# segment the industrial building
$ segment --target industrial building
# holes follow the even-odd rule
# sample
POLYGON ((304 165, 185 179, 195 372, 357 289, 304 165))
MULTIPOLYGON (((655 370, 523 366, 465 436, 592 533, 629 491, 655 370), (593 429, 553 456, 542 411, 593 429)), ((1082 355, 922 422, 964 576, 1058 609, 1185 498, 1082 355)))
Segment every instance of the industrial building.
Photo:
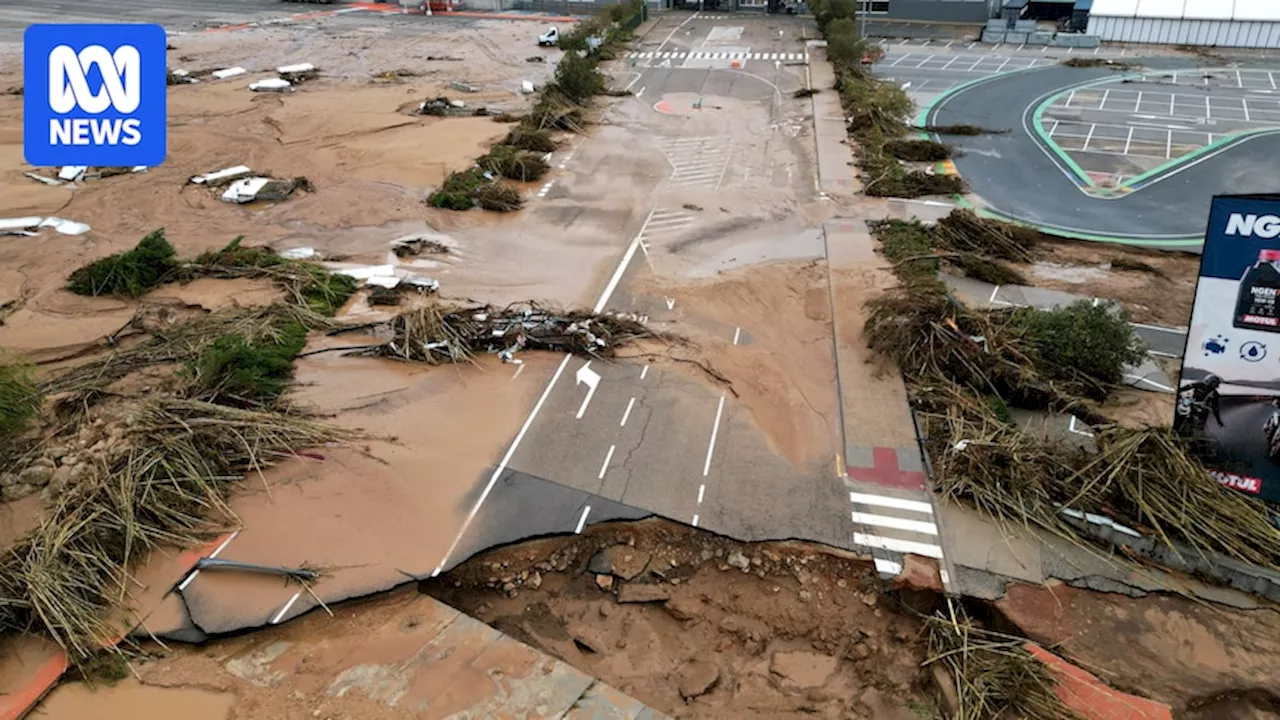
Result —
POLYGON ((1104 41, 1216 47, 1251 48, 1280 48, 1280 0, 1092 0, 1086 31, 1104 41))

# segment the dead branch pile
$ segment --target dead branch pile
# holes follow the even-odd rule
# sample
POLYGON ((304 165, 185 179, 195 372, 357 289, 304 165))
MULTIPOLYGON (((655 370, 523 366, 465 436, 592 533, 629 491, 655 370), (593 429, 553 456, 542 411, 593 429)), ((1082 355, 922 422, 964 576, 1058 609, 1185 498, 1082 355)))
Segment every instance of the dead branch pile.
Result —
POLYGON ((190 262, 182 263, 173 274, 178 280, 189 280, 201 277, 210 277, 227 279, 242 278, 266 279, 281 289, 292 303, 324 315, 334 315, 338 309, 355 290, 357 283, 354 279, 345 275, 331 273, 319 265, 282 257, 269 248, 242 246, 243 237, 237 237, 222 249, 203 253, 190 262))
POLYGON ((1039 439, 995 419, 971 403, 964 412, 961 399, 955 398, 946 414, 928 413, 924 418, 937 489, 946 497, 967 502, 988 516, 1008 522, 1041 528, 1075 541, 1081 534, 1066 517, 1084 518, 1089 514, 1106 516, 1145 536, 1153 537, 1173 552, 1193 551, 1206 560, 1216 552, 1246 562, 1275 568, 1280 567, 1280 532, 1270 522, 1266 507, 1260 502, 1220 485, 1188 451, 1185 441, 1166 428, 1131 429, 1113 426, 1100 429, 1095 436, 1096 454, 1039 439))
POLYGON ((1038 233, 1031 229, 978 217, 972 210, 959 209, 939 220, 932 230, 938 246, 957 252, 973 253, 984 256, 1019 262, 1030 262, 1033 258, 1032 252, 1039 238, 1038 233))
POLYGON ((357 434, 285 413, 239 410, 203 402, 166 398, 112 409, 125 418, 125 431, 108 441, 95 466, 78 484, 67 488, 41 526, 0 558, 0 634, 36 632, 53 637, 77 663, 110 644, 122 633, 119 618, 111 614, 127 601, 132 584, 129 569, 148 551, 160 545, 188 546, 208 538, 214 523, 227 524, 235 519, 225 500, 228 487, 249 472, 258 471, 302 449, 355 439, 357 434))
POLYGON ((596 358, 613 358, 621 345, 643 339, 659 339, 662 335, 649 329, 633 316, 613 314, 596 314, 583 310, 561 311, 544 308, 533 302, 515 304, 500 308, 488 305, 466 305, 434 304, 402 313, 389 321, 393 339, 374 348, 360 350, 358 354, 374 354, 408 361, 441 364, 469 360, 479 353, 496 353, 508 361, 519 350, 549 350, 596 358))
POLYGON ((185 362, 198 356, 203 349, 219 337, 233 334, 252 340, 274 337, 284 323, 297 323, 314 330, 330 330, 339 326, 336 321, 301 306, 278 304, 265 307, 227 309, 183 322, 174 322, 166 316, 165 308, 141 308, 127 325, 102 342, 99 350, 110 350, 109 354, 52 375, 40 388, 45 394, 78 393, 102 389, 136 371, 155 366, 185 362), (121 341, 138 334, 151 335, 147 339, 132 343, 121 341))
POLYGON ((949 684, 943 695, 953 698, 956 705, 950 716, 955 720, 998 720, 1004 718, 1034 718, 1038 720, 1079 720, 1079 715, 1069 708, 1056 693, 1057 679, 1053 671, 1027 650, 1026 640, 980 629, 961 612, 950 606, 951 614, 932 616, 926 620, 931 658, 925 664, 946 670, 934 676, 949 684))

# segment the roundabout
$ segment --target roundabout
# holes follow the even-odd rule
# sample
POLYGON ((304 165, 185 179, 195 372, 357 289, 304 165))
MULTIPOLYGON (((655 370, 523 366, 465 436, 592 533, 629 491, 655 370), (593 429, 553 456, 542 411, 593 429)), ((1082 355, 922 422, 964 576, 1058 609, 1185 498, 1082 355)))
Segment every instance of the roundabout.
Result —
POLYGON ((1209 201, 1215 194, 1280 192, 1280 92, 1272 93, 1280 72, 1263 68, 1187 69, 1122 73, 1103 68, 1086 69, 1054 65, 996 74, 957 85, 935 99, 918 115, 918 126, 974 125, 991 131, 977 136, 933 136, 956 147, 955 169, 969 184, 978 206, 992 214, 1061 236, 1199 253, 1209 201))

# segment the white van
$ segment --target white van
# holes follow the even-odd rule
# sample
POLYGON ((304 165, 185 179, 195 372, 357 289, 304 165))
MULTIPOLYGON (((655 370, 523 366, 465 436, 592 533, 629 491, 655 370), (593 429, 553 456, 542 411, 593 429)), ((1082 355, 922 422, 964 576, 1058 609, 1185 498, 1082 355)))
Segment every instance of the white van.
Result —
POLYGON ((558 28, 553 26, 540 35, 538 39, 539 46, 558 46, 559 34, 558 28))

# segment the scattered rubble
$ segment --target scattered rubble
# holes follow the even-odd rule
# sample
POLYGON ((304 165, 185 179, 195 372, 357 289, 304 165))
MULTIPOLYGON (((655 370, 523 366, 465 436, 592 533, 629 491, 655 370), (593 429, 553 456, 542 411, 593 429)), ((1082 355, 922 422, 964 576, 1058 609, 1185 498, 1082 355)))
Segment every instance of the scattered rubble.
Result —
POLYGON ((204 185, 214 188, 221 187, 252 175, 252 170, 247 166, 239 165, 195 176, 189 179, 189 183, 204 185))
POLYGON ((47 185, 58 186, 81 182, 87 180, 94 180, 134 173, 145 172, 150 169, 146 166, 65 166, 58 168, 57 178, 35 172, 24 172, 25 176, 47 185))
POLYGON ((391 241, 391 248, 396 256, 402 258, 424 254, 433 255, 447 254, 451 251, 448 246, 441 242, 421 235, 412 235, 391 241))
POLYGON ((315 188, 304 176, 290 179, 278 179, 256 176, 238 179, 232 182, 220 196, 223 201, 241 204, 257 201, 284 201, 296 191, 314 192, 315 188))
POLYGON ((441 116, 463 116, 473 114, 465 110, 466 105, 463 101, 451 99, 443 96, 421 102, 417 113, 424 115, 441 116))

